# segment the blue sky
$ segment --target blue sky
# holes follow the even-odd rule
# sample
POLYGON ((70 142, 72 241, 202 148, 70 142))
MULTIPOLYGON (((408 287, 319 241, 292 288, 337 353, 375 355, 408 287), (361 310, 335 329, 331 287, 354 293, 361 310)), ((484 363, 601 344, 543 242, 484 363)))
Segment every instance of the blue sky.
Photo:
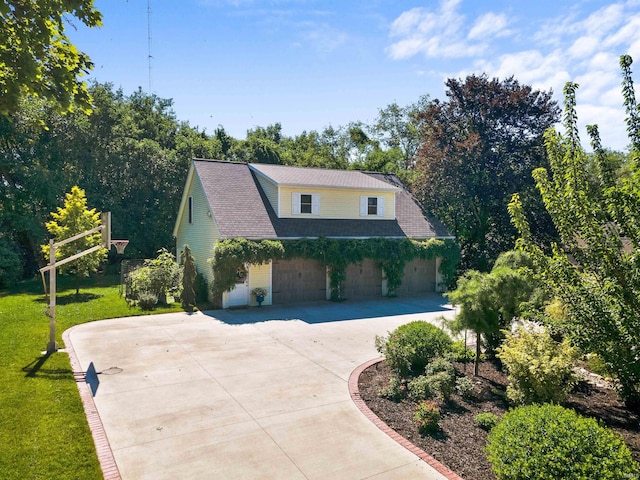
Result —
POLYGON ((358 0, 329 1, 311 0, 150 0, 151 16, 147 16, 147 0, 95 0, 104 17, 101 29, 68 28, 69 36, 79 49, 90 55, 96 67, 90 77, 102 82, 111 82, 128 94, 140 87, 163 98, 173 98, 176 117, 211 132, 220 124, 235 138, 244 138, 248 129, 280 122, 286 135, 344 125, 351 121, 373 122, 380 109, 395 101, 402 106, 417 101, 421 95, 444 99, 444 81, 451 77, 462 78, 473 73, 505 78, 511 76, 538 89, 552 90, 560 102, 564 82, 571 80, 581 84, 577 94, 582 141, 587 144, 586 124, 598 123, 604 146, 621 150, 627 145, 620 87, 619 55, 629 53, 635 58, 636 83, 640 86, 640 0, 539 0, 535 2, 496 0, 432 0, 428 1, 358 0), (149 78, 148 18, 151 26, 151 82, 149 78))

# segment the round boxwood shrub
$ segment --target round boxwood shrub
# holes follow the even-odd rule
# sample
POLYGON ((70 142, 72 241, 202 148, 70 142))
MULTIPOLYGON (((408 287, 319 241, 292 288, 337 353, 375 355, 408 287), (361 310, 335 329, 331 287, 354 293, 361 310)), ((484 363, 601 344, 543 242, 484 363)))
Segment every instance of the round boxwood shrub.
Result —
POLYGON ((418 375, 423 373, 428 363, 435 357, 443 355, 451 350, 452 341, 448 334, 436 326, 425 321, 418 320, 403 325, 391 332, 388 338, 376 337, 376 348, 384 356, 389 367, 399 376, 418 375))
POLYGON ((486 451, 494 472, 499 480, 598 479, 612 479, 635 478, 638 473, 638 466, 634 461, 628 448, 619 436, 593 419, 580 416, 575 411, 555 405, 546 404, 520 407, 505 414, 500 422, 489 433, 486 451))
POLYGON ((499 417, 495 414, 491 412, 483 412, 475 415, 475 423, 481 428, 486 431, 490 431, 497 425, 499 421, 499 417))

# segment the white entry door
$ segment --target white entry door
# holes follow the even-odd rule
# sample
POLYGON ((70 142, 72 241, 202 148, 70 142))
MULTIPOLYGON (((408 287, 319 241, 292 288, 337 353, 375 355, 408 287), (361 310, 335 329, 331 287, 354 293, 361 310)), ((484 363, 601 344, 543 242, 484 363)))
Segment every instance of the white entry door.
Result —
POLYGON ((228 294, 228 306, 231 307, 244 306, 248 305, 248 286, 244 283, 238 283, 228 294))

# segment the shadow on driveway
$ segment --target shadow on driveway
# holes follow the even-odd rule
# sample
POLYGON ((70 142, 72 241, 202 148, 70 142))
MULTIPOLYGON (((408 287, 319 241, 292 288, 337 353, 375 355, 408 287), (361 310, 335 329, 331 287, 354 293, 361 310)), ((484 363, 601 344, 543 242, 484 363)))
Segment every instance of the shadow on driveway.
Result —
POLYGON ((362 301, 353 301, 335 302, 325 301, 284 306, 280 305, 273 306, 253 307, 238 309, 205 311, 204 314, 217 319, 225 323, 235 325, 257 323, 276 320, 300 320, 306 323, 311 324, 361 319, 431 312, 446 312, 452 310, 443 296, 439 294, 433 294, 423 297, 397 298, 389 298, 385 297, 362 301))

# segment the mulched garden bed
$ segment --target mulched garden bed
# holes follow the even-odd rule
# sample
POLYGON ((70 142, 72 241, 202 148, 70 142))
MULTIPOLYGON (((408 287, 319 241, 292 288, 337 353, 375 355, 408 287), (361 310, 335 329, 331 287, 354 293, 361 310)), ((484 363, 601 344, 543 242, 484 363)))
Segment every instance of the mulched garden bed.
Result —
MULTIPOLYGON (((505 393, 508 382, 506 376, 489 361, 481 363, 478 377, 473 378, 473 364, 466 365, 466 375, 475 382, 475 397, 468 401, 454 394, 449 402, 441 406, 440 432, 432 435, 419 435, 413 419, 415 403, 407 399, 397 402, 380 397, 379 393, 392 374, 384 361, 366 369, 360 376, 358 384, 361 397, 372 411, 394 430, 464 478, 471 480, 496 480, 484 452, 488 433, 475 425, 475 415, 484 412, 492 412, 500 416, 509 409, 505 393)), ((635 460, 640 462, 640 415, 625 408, 614 391, 581 382, 574 389, 564 406, 573 408, 581 414, 598 418, 619 434, 630 448, 635 460)), ((465 375, 465 364, 454 364, 458 375, 465 375)))

